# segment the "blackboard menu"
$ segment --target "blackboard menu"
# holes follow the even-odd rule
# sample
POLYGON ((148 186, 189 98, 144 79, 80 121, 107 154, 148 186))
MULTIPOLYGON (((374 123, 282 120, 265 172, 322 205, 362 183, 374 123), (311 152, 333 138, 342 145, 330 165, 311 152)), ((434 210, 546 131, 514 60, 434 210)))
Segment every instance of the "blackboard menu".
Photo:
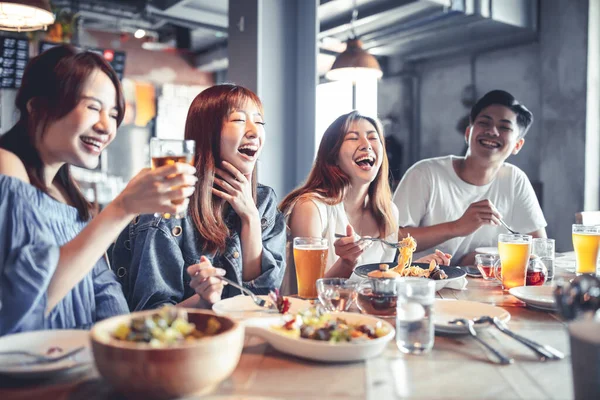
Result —
POLYGON ((8 88, 12 89, 20 87, 24 70, 29 58, 29 43, 27 39, 22 38, 4 37, 0 37, 0 88, 8 88))
MULTIPOLYGON (((84 50, 90 51, 98 54, 101 56, 110 64, 117 74, 120 80, 122 80, 125 66, 126 53, 122 51, 116 51, 111 49, 91 48, 84 48, 84 50)), ((56 43, 46 42, 40 41, 40 53, 60 44, 56 43)))

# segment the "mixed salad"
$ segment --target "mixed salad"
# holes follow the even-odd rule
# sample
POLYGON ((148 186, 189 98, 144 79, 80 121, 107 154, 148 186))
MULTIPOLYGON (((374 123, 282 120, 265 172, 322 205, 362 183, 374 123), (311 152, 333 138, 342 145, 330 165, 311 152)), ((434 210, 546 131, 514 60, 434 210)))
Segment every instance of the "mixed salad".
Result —
POLYGON ((165 306, 155 313, 145 317, 133 318, 128 325, 127 323, 120 324, 112 335, 116 339, 124 341, 143 343, 147 343, 152 347, 163 347, 171 345, 215 335, 220 329, 221 325, 217 318, 211 317, 208 319, 206 328, 202 331, 197 329, 195 324, 188 322, 187 313, 182 309, 171 306, 165 306))
POLYGON ((375 339, 384 336, 389 333, 388 329, 380 322, 373 326, 362 324, 352 324, 343 319, 322 311, 313 307, 299 313, 285 317, 284 322, 281 326, 275 326, 271 328, 274 330, 296 338, 302 338, 322 341, 326 341, 331 343, 356 342, 375 339))

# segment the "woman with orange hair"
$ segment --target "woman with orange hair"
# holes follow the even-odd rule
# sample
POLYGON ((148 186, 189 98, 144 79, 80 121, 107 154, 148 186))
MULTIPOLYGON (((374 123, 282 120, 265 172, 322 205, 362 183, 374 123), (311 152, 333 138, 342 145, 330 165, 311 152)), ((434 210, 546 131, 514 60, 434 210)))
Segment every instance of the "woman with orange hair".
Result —
POLYGON ((285 267, 285 221, 278 211, 274 189, 256 183, 256 162, 263 147, 265 138, 263 110, 261 100, 249 89, 230 84, 222 84, 206 89, 195 98, 189 109, 185 130, 185 139, 196 140, 196 164, 198 181, 185 218, 180 220, 146 215, 136 218, 120 236, 113 251, 114 263, 131 310, 154 308, 164 304, 178 304, 194 307, 208 307, 222 298, 230 297, 240 293, 236 288, 225 286, 219 276, 224 276, 259 294, 268 294, 269 290, 280 287, 285 267))
MULTIPOLYGON (((350 277, 356 264, 393 262, 396 250, 379 242, 359 241, 359 236, 381 237, 390 242, 398 242, 398 210, 393 203, 388 177, 389 168, 382 128, 378 120, 353 111, 337 118, 326 130, 321 141, 314 165, 305 183, 286 197, 279 207, 288 219, 288 254, 292 254, 290 241, 295 237, 323 237, 328 240, 329 248, 325 277, 350 277), (336 238, 336 233, 347 236, 340 239, 336 238)), ((287 293, 296 293, 295 267, 290 256, 283 291, 287 293)), ((427 262, 432 259, 446 266, 449 262, 449 255, 437 252, 414 262, 427 262)))

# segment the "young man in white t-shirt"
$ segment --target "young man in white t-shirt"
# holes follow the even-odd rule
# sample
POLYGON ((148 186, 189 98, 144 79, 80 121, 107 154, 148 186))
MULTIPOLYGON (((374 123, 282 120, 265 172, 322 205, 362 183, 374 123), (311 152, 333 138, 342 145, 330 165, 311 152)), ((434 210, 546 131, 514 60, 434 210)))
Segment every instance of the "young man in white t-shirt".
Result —
POLYGON ((533 115, 510 94, 499 89, 486 94, 472 107, 469 124, 465 133, 468 149, 465 157, 449 156, 422 160, 409 169, 398 186, 393 199, 399 210, 400 233, 404 236, 409 233, 418 241, 417 258, 435 248, 454 255, 452 263, 456 265, 470 265, 474 263, 475 248, 486 246, 496 246, 499 233, 510 233, 499 223, 502 218, 513 231, 530 234, 534 237, 546 237, 546 222, 531 184, 523 171, 504 161, 512 154, 517 154, 524 144, 524 137, 533 121, 533 115))

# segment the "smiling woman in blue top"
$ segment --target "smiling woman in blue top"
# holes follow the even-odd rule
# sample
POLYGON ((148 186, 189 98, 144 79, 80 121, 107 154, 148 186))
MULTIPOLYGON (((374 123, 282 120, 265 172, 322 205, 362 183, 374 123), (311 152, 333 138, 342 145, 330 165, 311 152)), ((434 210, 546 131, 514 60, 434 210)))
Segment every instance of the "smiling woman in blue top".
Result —
POLYGON ((285 222, 278 210, 274 190, 257 182, 256 163, 265 143, 265 125, 262 103, 254 93, 243 87, 230 84, 212 86, 200 93, 191 104, 186 121, 185 138, 196 141, 197 184, 186 217, 182 219, 168 219, 146 215, 136 218, 120 236, 113 251, 113 259, 130 308, 136 310, 155 308, 165 304, 175 304, 191 307, 209 307, 218 300, 240 294, 238 289, 224 285, 219 276, 225 276, 258 294, 268 294, 269 290, 280 287, 285 267, 285 222))
POLYGON ((183 200, 192 194, 195 169, 188 165, 180 164, 151 171, 146 169, 134 177, 121 194, 97 216, 91 220, 91 206, 82 195, 69 172, 70 164, 91 169, 97 167, 100 153, 114 138, 124 113, 124 101, 119 81, 115 73, 102 57, 90 52, 79 52, 69 46, 57 46, 32 59, 26 68, 16 100, 20 117, 16 125, 0 138, 0 318, 0 335, 27 330, 62 328, 89 328, 95 321, 128 311, 121 289, 104 256, 107 248, 138 212, 176 212, 186 205, 175 206, 170 202, 183 200))

